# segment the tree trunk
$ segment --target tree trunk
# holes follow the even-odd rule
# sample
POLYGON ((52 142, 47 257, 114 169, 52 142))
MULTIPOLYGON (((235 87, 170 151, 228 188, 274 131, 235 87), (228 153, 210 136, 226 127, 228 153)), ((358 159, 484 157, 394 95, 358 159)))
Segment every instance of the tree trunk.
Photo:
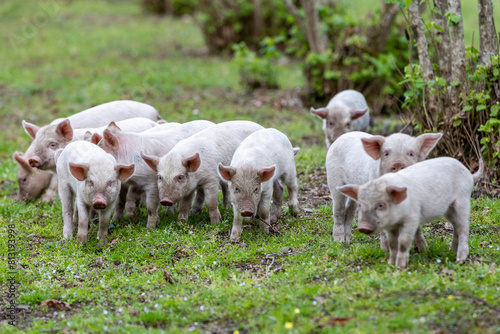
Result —
POLYGON ((305 26, 306 30, 308 43, 312 51, 316 53, 323 53, 327 51, 328 45, 328 41, 325 35, 321 31, 320 22, 318 12, 316 8, 316 0, 301 0, 301 4, 305 14, 305 26))
POLYGON ((262 32, 264 28, 264 19, 262 13, 262 6, 261 1, 263 0, 253 0, 254 8, 253 16, 253 20, 254 36, 259 38, 263 35, 262 32))
MULTIPOLYGON (((424 25, 420 15, 418 1, 414 0, 408 8, 410 19, 410 24, 416 43, 418 56, 422 72, 424 82, 426 83, 434 79, 434 75, 431 62, 424 30, 424 25)), ((437 113, 436 94, 428 94, 428 101, 427 105, 430 113, 430 119, 426 120, 431 128, 437 118, 437 113)))
POLYGON ((498 43, 493 14, 493 7, 492 0, 478 0, 479 29, 480 37, 480 59, 482 65, 489 66, 491 65, 490 57, 498 54, 498 43))
POLYGON ((440 73, 442 77, 446 79, 449 85, 450 80, 451 70, 450 43, 449 31, 446 19, 444 15, 448 10, 448 8, 446 0, 434 0, 434 5, 435 7, 433 15, 434 20, 437 25, 443 29, 443 31, 434 30, 434 36, 441 41, 435 42, 435 47, 439 64, 440 73))
POLYGON ((300 30, 304 37, 308 36, 307 35, 307 28, 305 23, 303 19, 300 15, 297 8, 293 2, 292 0, 285 0, 285 4, 290 15, 292 15, 300 30))
POLYGON ((453 17, 458 17, 459 19, 458 23, 451 22, 450 30, 451 46, 451 74, 450 79, 452 83, 459 84, 454 86, 452 85, 449 86, 450 97, 452 105, 458 108, 460 102, 459 98, 460 94, 460 84, 465 82, 466 74, 466 69, 465 46, 463 28, 463 22, 461 12, 461 4, 460 0, 448 0, 448 7, 453 17))
POLYGON ((386 46, 387 40, 390 34, 391 28, 399 11, 399 6, 396 4, 388 4, 383 0, 381 2, 380 19, 379 24, 370 27, 370 29, 367 33, 368 37, 371 41, 370 45, 373 51, 372 53, 376 55, 382 52, 386 46))

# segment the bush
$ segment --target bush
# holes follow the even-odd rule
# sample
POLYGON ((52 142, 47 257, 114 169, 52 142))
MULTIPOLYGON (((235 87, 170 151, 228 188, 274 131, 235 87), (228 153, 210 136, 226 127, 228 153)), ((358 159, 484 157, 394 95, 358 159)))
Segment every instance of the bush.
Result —
POLYGON ((234 55, 234 62, 238 65, 240 73, 240 83, 242 87, 251 90, 258 88, 265 88, 274 89, 278 88, 276 67, 273 65, 272 60, 273 56, 269 53, 262 57, 258 57, 255 52, 251 51, 243 41, 241 43, 233 45, 234 55))

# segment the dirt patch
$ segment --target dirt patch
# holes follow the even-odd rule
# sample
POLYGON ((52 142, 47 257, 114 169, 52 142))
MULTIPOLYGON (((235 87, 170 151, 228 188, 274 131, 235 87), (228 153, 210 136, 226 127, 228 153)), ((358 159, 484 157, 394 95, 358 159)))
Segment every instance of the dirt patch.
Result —
POLYGON ((308 172, 302 171, 298 173, 298 175, 302 188, 299 194, 299 202, 304 212, 311 212, 307 209, 312 209, 321 206, 331 204, 331 195, 327 184, 326 167, 319 167, 308 172))

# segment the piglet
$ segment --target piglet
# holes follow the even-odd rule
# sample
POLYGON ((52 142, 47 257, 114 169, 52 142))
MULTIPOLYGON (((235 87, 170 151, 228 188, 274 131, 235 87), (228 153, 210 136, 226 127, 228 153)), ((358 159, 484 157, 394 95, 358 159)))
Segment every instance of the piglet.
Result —
POLYGON ((441 217, 448 219, 454 228, 452 247, 457 253, 457 262, 466 261, 469 251, 468 247, 470 202, 474 184, 481 176, 483 169, 482 160, 478 171, 473 176, 466 167, 457 160, 449 157, 441 157, 417 163, 397 173, 388 173, 361 186, 355 185, 346 185, 336 189, 359 203, 360 209, 360 221, 358 228, 360 232, 370 235, 385 230, 387 235, 390 253, 389 264, 396 265, 403 268, 408 265, 409 251, 411 243, 419 226, 441 217))
MULTIPOLYGON (((219 163, 229 164, 235 151, 241 142, 253 132, 263 129, 262 125, 249 121, 228 121, 213 126, 177 143, 171 151, 160 159, 143 155, 146 162, 157 172, 160 203, 165 206, 171 206, 179 201, 179 221, 187 221, 189 212, 195 191, 202 192, 209 212, 211 223, 220 223, 221 216, 218 207, 218 189, 220 181, 217 170, 219 163)), ((224 205, 229 207, 230 201, 227 185, 224 181, 221 185, 224 198, 224 205)))
POLYGON ((364 131, 369 125, 370 118, 369 111, 366 101, 363 95, 357 91, 353 90, 345 90, 335 95, 329 102, 326 107, 316 109, 312 108, 310 110, 311 114, 323 120, 323 130, 325 134, 325 143, 328 148, 337 138, 346 133, 352 131, 364 131))
MULTIPOLYGON (((125 184, 129 187, 125 209, 131 220, 135 221, 135 204, 144 192, 146 195, 146 205, 148 212, 147 228, 153 228, 157 226, 158 216, 157 212, 159 201, 157 178, 156 172, 151 169, 149 162, 142 159, 146 156, 159 157, 167 154, 179 142, 202 130, 212 127, 214 123, 204 120, 199 120, 185 123, 177 127, 162 131, 134 133, 121 131, 116 125, 112 124, 103 132, 103 139, 99 142, 99 146, 112 155, 121 163, 130 163, 134 162, 136 166, 136 173, 125 184)), ((122 217, 123 207, 119 206, 116 211, 119 217, 122 217)), ((165 125, 159 125, 156 127, 162 127, 165 125)))
POLYGON ((13 159, 17 162, 18 166, 17 173, 17 179, 19 188, 17 197, 18 201, 33 200, 42 197, 42 202, 52 202, 57 192, 57 176, 53 173, 41 170, 31 167, 25 154, 29 155, 29 151, 24 154, 16 151, 13 155, 13 159))
POLYGON ((127 180, 134 172, 134 164, 125 165, 116 163, 115 159, 97 146, 85 141, 78 141, 68 144, 65 149, 58 150, 55 157, 57 173, 59 178, 59 195, 61 199, 64 225, 63 232, 64 238, 71 238, 76 224, 78 224, 78 230, 77 241, 85 244, 87 240, 89 217, 89 212, 94 209, 99 215, 99 227, 98 238, 102 244, 106 244, 109 222, 120 191, 121 182, 127 180), (73 199, 77 213, 73 220, 73 199))
MULTIPOLYGON (((335 242, 342 241, 350 243, 351 230, 357 206, 355 202, 348 199, 336 189, 347 184, 363 184, 384 174, 398 171, 425 159, 441 138, 442 134, 425 134, 415 137, 399 133, 393 134, 387 137, 375 136, 362 132, 351 132, 341 136, 330 146, 326 158, 327 180, 332 198, 334 218, 333 237, 335 242)), ((426 248, 426 241, 419 228, 415 243, 421 249, 426 248)), ((388 250, 385 235, 381 233, 381 246, 384 250, 388 250)))
POLYGON ((234 242, 240 237, 242 230, 242 217, 258 218, 261 226, 267 235, 271 221, 276 222, 280 217, 283 198, 283 188, 280 181, 288 188, 290 202, 294 216, 298 213, 297 184, 296 171, 294 157, 299 149, 293 147, 286 135, 275 129, 271 128, 256 131, 243 140, 234 153, 230 166, 225 166, 219 163, 218 168, 220 179, 228 182, 234 217, 231 238, 234 242), (270 210, 271 198, 273 202, 271 214, 270 210))

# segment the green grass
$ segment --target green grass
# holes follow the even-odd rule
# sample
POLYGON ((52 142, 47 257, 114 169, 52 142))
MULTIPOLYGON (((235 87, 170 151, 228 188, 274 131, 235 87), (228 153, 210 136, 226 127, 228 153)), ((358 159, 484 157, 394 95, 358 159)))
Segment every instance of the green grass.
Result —
MULTIPOLYGON (((491 264, 500 260, 500 201, 490 199, 474 199, 471 218, 470 257, 465 265, 457 265, 449 248, 451 233, 441 221, 423 228, 430 247, 423 253, 411 251, 409 268, 400 270, 387 264, 387 255, 378 247, 378 240, 355 232, 350 245, 332 243, 332 211, 327 199, 313 199, 314 191, 323 188, 325 153, 320 122, 308 114, 306 108, 279 108, 279 102, 286 96, 278 91, 247 95, 238 84, 238 71, 228 59, 205 57, 202 37, 194 22, 187 20, 160 19, 141 15, 139 7, 133 1, 76 1, 59 7, 56 14, 16 48, 8 43, 9 33, 22 34, 24 20, 33 20, 40 6, 38 1, 3 1, 0 5, 0 40, 4 43, 0 49, 0 201, 0 288, 3 297, 7 292, 7 256, 8 224, 15 224, 18 251, 16 271, 18 303, 30 307, 20 313, 19 329, 5 324, 5 313, 0 313, 0 332, 5 333, 22 331, 34 333, 45 331, 72 333, 187 332, 294 333, 339 332, 358 333, 499 332, 499 270, 488 273, 491 264), (300 180, 300 205, 311 209, 294 218, 287 213, 281 221, 281 234, 266 236, 253 223, 243 230, 241 243, 231 244, 228 237, 232 222, 232 210, 222 210, 223 223, 211 226, 206 210, 183 227, 162 215, 159 227, 153 231, 145 230, 146 212, 142 213, 139 224, 133 225, 126 221, 110 228, 109 247, 99 248, 96 243, 97 223, 91 225, 88 244, 84 247, 73 240, 62 240, 61 203, 18 203, 7 196, 15 190, 15 164, 10 158, 14 150, 27 148, 29 141, 21 126, 22 119, 41 124, 97 104, 121 98, 130 98, 154 105, 169 121, 248 119, 281 129, 301 150, 296 159, 300 180), (56 310, 40 304, 46 299, 57 299, 71 304, 70 310, 56 310), (166 282, 163 269, 171 275, 173 283, 166 282)), ((297 63, 281 68, 279 80, 282 87, 293 90, 303 84, 297 63)), ((1 307, 8 306, 5 296, 1 307)))

